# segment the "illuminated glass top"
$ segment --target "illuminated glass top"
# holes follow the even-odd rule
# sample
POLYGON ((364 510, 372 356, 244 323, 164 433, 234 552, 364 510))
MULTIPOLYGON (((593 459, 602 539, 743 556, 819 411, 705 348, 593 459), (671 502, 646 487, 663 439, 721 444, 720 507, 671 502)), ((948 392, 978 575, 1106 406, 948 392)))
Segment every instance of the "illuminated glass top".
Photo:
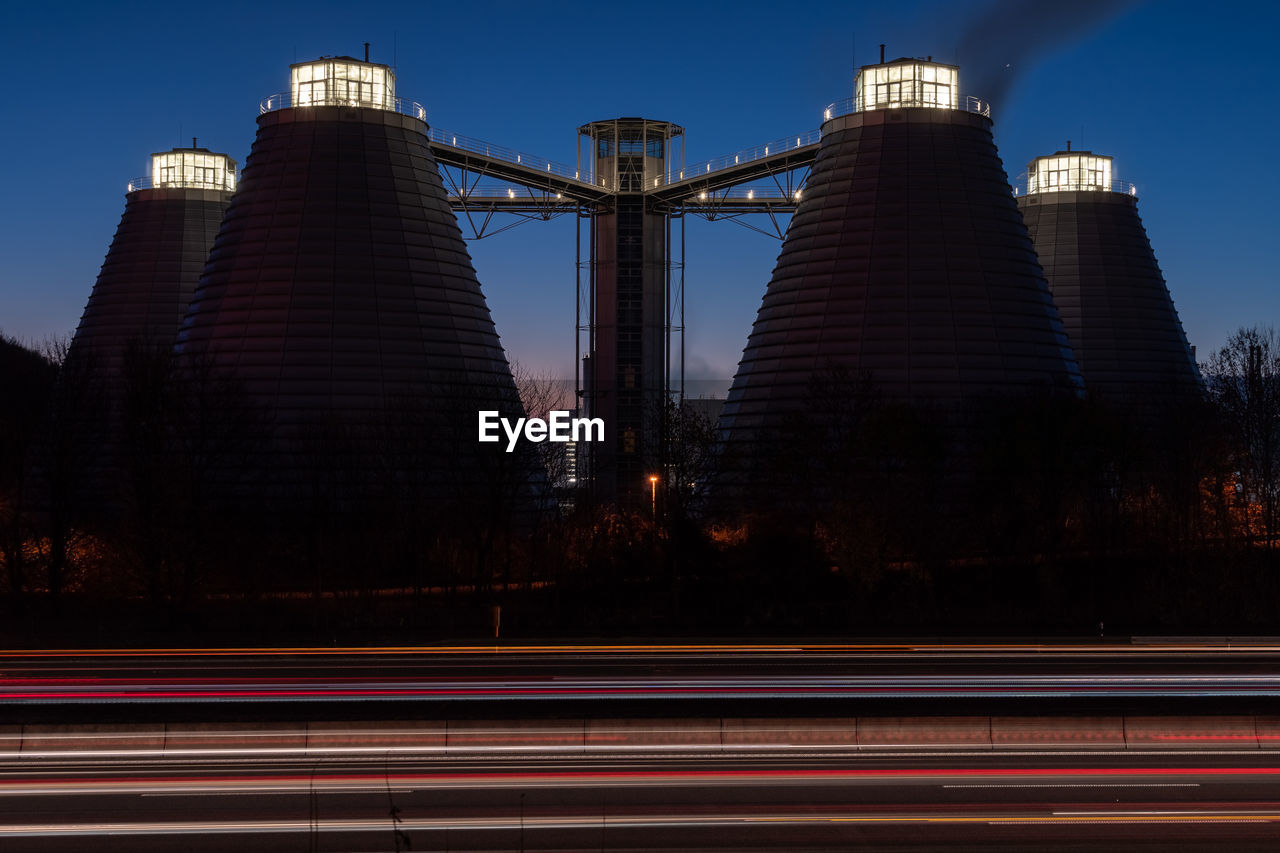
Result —
POLYGON ((291 65, 291 83, 292 105, 296 107, 330 105, 390 109, 394 107, 395 83, 394 73, 388 66, 365 62, 347 57, 337 57, 291 65))
POLYGON ((152 154, 152 186, 158 188, 189 188, 234 191, 236 182, 236 162, 228 156, 200 148, 176 148, 168 152, 152 154))
POLYGON ((1108 191, 1112 189, 1112 157, 1083 152, 1058 152, 1052 155, 1035 158, 1028 166, 1028 194, 1059 191, 1108 191))
POLYGON ((958 67, 916 59, 900 59, 895 61, 862 68, 856 79, 856 111, 910 107, 925 107, 955 109, 958 103, 958 67))

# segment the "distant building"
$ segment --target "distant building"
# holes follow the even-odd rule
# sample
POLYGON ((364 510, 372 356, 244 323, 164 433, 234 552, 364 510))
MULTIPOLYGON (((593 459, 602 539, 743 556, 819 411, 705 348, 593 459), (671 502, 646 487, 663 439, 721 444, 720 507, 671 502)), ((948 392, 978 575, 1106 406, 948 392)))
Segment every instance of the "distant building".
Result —
POLYGON ((1028 166, 1026 187, 1017 199, 1088 390, 1116 403, 1165 391, 1199 393, 1200 377, 1192 352, 1138 212, 1135 186, 1114 179, 1113 158, 1088 151, 1067 150, 1034 159, 1028 166))
POLYGON ((190 147, 152 154, 152 175, 130 182, 121 220, 72 341, 71 354, 75 357, 92 357, 106 374, 119 375, 126 347, 132 344, 171 347, 236 187, 236 162, 228 156, 195 146, 190 147))
MULTIPOLYGON (((194 138, 190 147, 152 154, 150 176, 135 179, 128 184, 125 209, 66 355, 78 388, 75 406, 85 418, 86 442, 94 446, 86 464, 86 497, 92 504, 115 509, 122 505, 127 478, 122 476, 129 381, 126 363, 131 354, 138 361, 133 370, 155 371, 157 353, 162 358, 171 348, 237 184, 236 161, 224 154, 198 147, 194 138)), ((136 392, 146 385, 134 376, 136 392)))

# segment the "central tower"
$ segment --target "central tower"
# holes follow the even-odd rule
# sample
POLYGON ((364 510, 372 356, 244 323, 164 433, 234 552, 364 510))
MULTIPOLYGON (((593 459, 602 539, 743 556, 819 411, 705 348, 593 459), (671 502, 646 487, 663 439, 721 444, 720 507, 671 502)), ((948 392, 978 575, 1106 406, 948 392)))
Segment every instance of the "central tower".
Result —
POLYGON ((684 133, 682 128, 671 123, 640 118, 622 118, 588 123, 579 129, 579 142, 587 145, 589 170, 594 183, 614 188, 613 205, 593 212, 590 218, 590 335, 582 369, 583 404, 589 415, 605 420, 605 442, 589 446, 585 468, 596 496, 626 505, 649 499, 650 479, 662 466, 662 435, 669 388, 671 231, 669 215, 646 196, 646 189, 663 184, 672 173, 671 141, 684 133))

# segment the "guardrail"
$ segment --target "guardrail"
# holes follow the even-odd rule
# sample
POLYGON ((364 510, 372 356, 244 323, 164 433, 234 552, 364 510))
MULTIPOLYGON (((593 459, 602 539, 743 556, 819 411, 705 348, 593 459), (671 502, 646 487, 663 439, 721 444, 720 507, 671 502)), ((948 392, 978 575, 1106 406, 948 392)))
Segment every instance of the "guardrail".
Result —
POLYGON ((1124 194, 1136 197, 1136 185, 1130 182, 1114 180, 1105 184, 1089 184, 1081 182, 1076 182, 1048 187, 1038 187, 1034 192, 1029 190, 1029 180, 1024 173, 1013 187, 1014 196, 1037 195, 1047 195, 1057 192, 1107 192, 1124 194))
MULTIPOLYGON (((579 170, 572 166, 560 163, 513 149, 436 128, 430 127, 427 132, 428 139, 433 143, 450 147, 524 167, 531 170, 582 183, 592 183, 581 178, 579 170)), ((595 185, 602 187, 608 186, 602 177, 595 185)))
POLYGON ((457 198, 485 200, 498 199, 547 202, 554 201, 567 201, 561 193, 509 183, 480 183, 461 193, 449 188, 447 195, 452 198, 457 198))
POLYGON ((690 200, 705 202, 712 202, 727 199, 784 202, 798 201, 801 197, 803 190, 797 189, 789 193, 774 186, 737 186, 725 189, 700 192, 689 196, 690 200))
POLYGON ((234 191, 235 187, 234 178, 230 187, 224 182, 206 182, 191 180, 187 180, 164 182, 157 184, 153 178, 149 176, 135 178, 128 183, 127 192, 132 192, 137 190, 158 188, 193 189, 202 189, 222 191, 234 191))
POLYGON ((660 177, 653 178, 652 186, 657 187, 699 177, 703 175, 779 155, 815 144, 819 141, 821 134, 820 130, 814 130, 801 134, 788 137, 723 156, 692 164, 688 164, 682 169, 673 172, 666 177, 665 181, 660 177))
POLYGON ((920 100, 903 101, 893 105, 880 105, 865 109, 858 109, 858 97, 853 97, 841 100, 827 106, 823 113, 823 120, 827 121, 837 117, 854 113, 883 109, 912 108, 953 109, 990 117, 990 104, 974 96, 959 96, 957 107, 948 107, 942 104, 930 103, 920 100))
POLYGON ((292 93, 277 93, 260 101, 260 114, 293 107, 324 106, 347 106, 360 108, 377 109, 394 112, 426 121, 426 111, 424 106, 415 101, 397 97, 388 99, 381 105, 375 103, 358 100, 327 98, 302 104, 294 104, 292 93))

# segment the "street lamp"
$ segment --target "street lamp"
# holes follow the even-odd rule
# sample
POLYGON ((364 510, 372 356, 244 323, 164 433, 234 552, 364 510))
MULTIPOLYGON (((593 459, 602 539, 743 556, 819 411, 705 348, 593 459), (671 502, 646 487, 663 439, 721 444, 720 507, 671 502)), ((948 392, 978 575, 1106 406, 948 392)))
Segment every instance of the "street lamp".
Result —
POLYGON ((652 516, 656 521, 656 486, 659 479, 657 475, 650 475, 649 479, 651 486, 651 500, 652 516))

